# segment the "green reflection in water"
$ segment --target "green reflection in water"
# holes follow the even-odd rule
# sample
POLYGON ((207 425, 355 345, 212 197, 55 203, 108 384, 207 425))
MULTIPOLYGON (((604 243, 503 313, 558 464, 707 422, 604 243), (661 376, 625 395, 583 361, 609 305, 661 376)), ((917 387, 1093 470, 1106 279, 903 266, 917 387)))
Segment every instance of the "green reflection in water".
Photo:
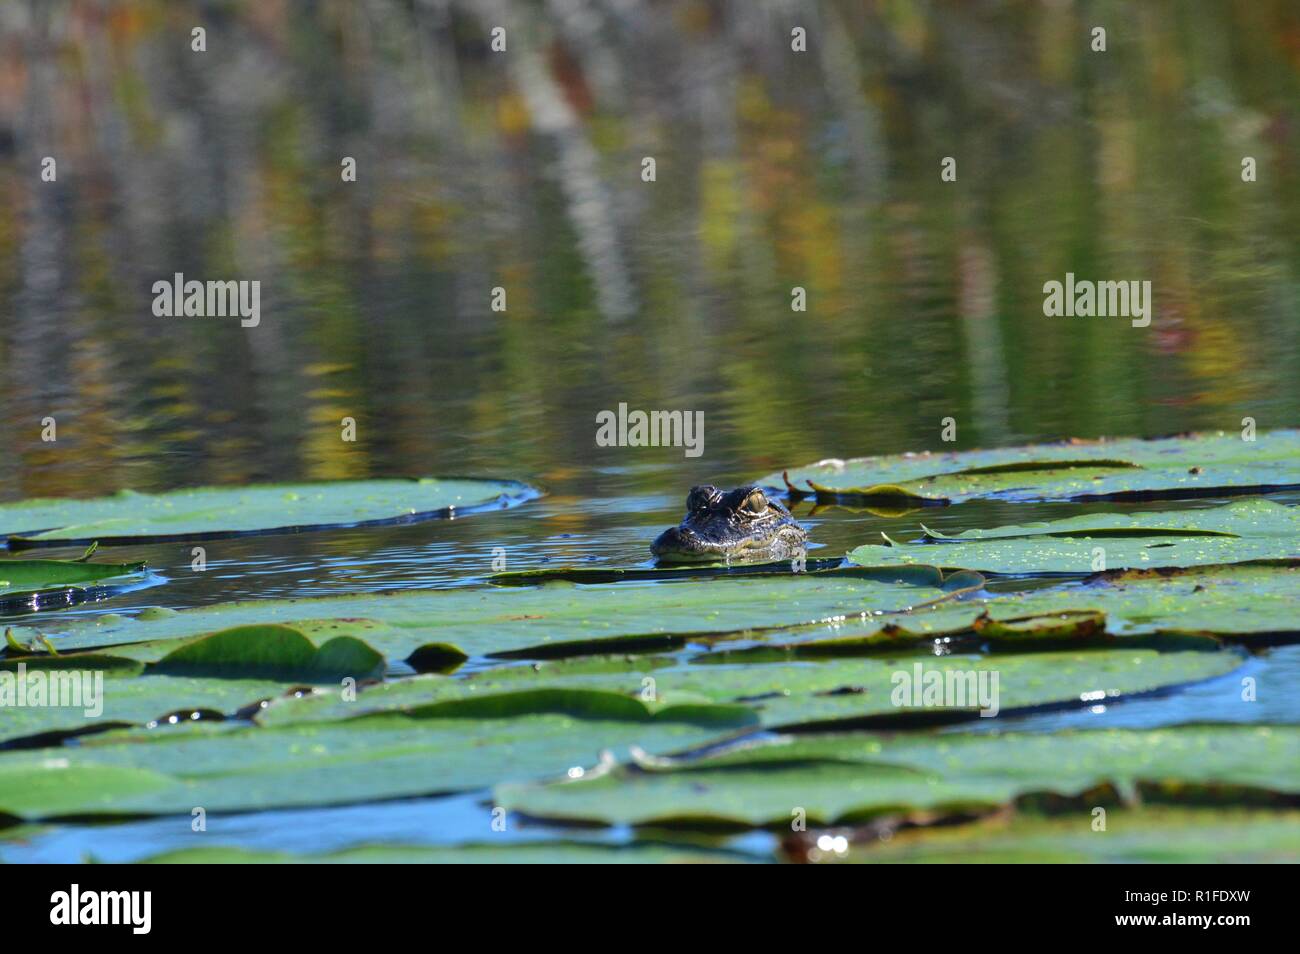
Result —
POLYGON ((511 3, 513 54, 497 58, 484 47, 488 24, 472 3, 453 4, 447 20, 408 4, 236 5, 208 24, 208 53, 190 54, 186 5, 138 1, 100 18, 83 2, 28 4, 12 22, 0 89, 0 273, 0 484, 6 497, 249 480, 485 471, 563 482, 591 467, 650 467, 640 486, 663 490, 662 468, 747 475, 820 457, 938 446, 942 418, 956 419, 959 447, 1075 435, 1130 434, 1293 424, 1300 418, 1296 156, 1299 21, 1287 2, 1106 11, 1109 51, 1091 53, 1082 12, 1066 6, 943 4, 928 16, 907 5, 818 4, 809 54, 790 54, 785 25, 686 0, 653 17, 541 20, 530 4, 511 3), (705 457, 688 463, 676 449, 597 449, 594 414, 619 404, 705 411, 705 457), (152 316, 151 283, 179 271, 190 277, 261 280, 263 323, 152 316), (1152 281, 1156 319, 1142 330, 1121 319, 1045 318, 1042 285, 1069 272, 1081 278, 1152 281), (59 160, 59 181, 44 184, 33 172, 50 153, 59 160), (58 419, 59 443, 41 442, 39 421, 58 419), (1260 181, 1241 182, 1240 159, 1256 157, 1260 181), (957 158, 957 182, 940 181, 942 157, 957 158), (357 158, 357 182, 341 181, 341 157, 357 158), (339 440, 343 417, 358 422, 356 443, 339 440), (791 311, 792 287, 807 290, 807 312, 791 311), (645 155, 657 158, 657 182, 639 177, 645 155), (507 290, 507 311, 490 309, 495 286, 507 290))

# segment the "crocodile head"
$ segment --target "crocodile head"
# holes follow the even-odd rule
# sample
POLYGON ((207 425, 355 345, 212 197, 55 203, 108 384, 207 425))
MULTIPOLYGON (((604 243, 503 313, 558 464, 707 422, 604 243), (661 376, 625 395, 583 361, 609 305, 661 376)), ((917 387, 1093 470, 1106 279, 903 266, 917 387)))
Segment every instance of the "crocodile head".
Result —
POLYGON ((769 561, 792 559, 804 551, 807 534, 796 522, 788 510, 755 486, 745 486, 725 493, 710 485, 693 487, 687 497, 687 513, 681 524, 662 533, 651 545, 652 554, 662 563, 769 561))

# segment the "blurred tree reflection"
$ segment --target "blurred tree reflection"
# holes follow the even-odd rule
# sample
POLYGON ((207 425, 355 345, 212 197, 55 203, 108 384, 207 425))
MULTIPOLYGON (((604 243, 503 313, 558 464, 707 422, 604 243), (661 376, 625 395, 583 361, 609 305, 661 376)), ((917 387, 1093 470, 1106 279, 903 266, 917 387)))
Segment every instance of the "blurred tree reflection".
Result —
POLYGON ((1234 427, 1248 414, 1265 427, 1300 423, 1300 168, 1300 9, 1287 0, 1231 4, 826 3, 552 0, 189 3, 158 0, 30 0, 0 7, 0 492, 9 497, 278 478, 473 471, 535 475, 594 464, 679 460, 680 452, 597 450, 594 413, 617 405, 704 410, 707 460, 741 473, 822 456, 938 446, 941 418, 957 418, 960 446, 1038 438, 1234 427), (1156 320, 1144 330, 1118 319, 1044 318, 1041 285, 1070 271, 1081 278, 1152 281, 1156 320), (154 317, 150 285, 173 276, 262 281, 262 323, 154 317), (59 443, 41 442, 40 419, 58 419, 59 443), (1107 27, 1108 51, 1089 50, 1091 26, 1107 27), (808 30, 808 53, 791 52, 791 27, 808 30), (57 157, 58 181, 40 181, 42 157, 57 157), (957 182, 939 180, 942 157, 957 158, 957 182), (338 439, 344 416, 359 422, 355 444, 338 439), (1258 160, 1258 182, 1241 181, 1242 157, 1258 160), (190 51, 191 28, 207 29, 207 52, 190 51), (808 311, 791 311, 791 287, 807 289, 808 311), (342 157, 357 159, 357 182, 341 181, 342 157), (657 182, 641 181, 642 157, 657 159, 657 182), (506 28, 507 52, 489 49, 494 26, 506 28), (507 311, 490 309, 492 287, 507 289, 507 311))

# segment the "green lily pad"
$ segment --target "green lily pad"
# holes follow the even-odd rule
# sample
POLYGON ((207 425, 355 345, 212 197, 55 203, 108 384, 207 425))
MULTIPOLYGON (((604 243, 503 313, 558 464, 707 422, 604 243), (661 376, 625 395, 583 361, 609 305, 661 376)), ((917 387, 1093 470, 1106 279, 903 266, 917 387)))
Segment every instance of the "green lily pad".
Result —
POLYGON ((1300 635, 1300 621, 1295 612, 1297 595, 1300 591, 1300 564, 1238 564, 1180 569, 1112 571, 1092 577, 1081 584, 1062 585, 1021 594, 974 600, 963 606, 963 611, 984 613, 998 620, 1027 613, 1044 614, 1071 611, 1096 611, 1105 614, 1107 633, 1118 636, 1205 634, 1260 644, 1289 641, 1300 635))
POLYGON ((677 661, 667 656, 642 655, 636 656, 590 656, 524 665, 501 666, 454 678, 436 674, 397 679, 360 687, 355 695, 345 698, 341 690, 323 686, 294 700, 277 699, 256 716, 258 724, 275 727, 312 722, 326 722, 379 713, 427 711, 429 706, 461 700, 510 695, 541 687, 607 692, 634 700, 636 704, 651 712, 663 707, 654 697, 641 691, 643 676, 675 667, 677 661))
POLYGON ((150 667, 152 672, 197 676, 274 679, 282 681, 335 682, 345 678, 360 680, 381 678, 385 667, 383 656, 359 639, 352 636, 336 636, 317 647, 302 631, 288 626, 274 624, 236 627, 214 633, 176 648, 150 667))
POLYGON ((94 586, 128 582, 129 578, 138 577, 144 572, 146 564, 142 562, 124 563, 89 563, 88 558, 94 551, 93 545, 82 558, 75 560, 0 560, 0 611, 18 604, 40 602, 41 597, 56 593, 76 592, 81 593, 94 586))
POLYGON ((826 461, 765 476, 755 482, 768 487, 788 486, 798 495, 812 495, 824 502, 876 500, 938 505, 986 496, 1016 501, 1083 499, 1174 499, 1272 491, 1300 486, 1300 429, 1258 433, 1256 441, 1243 441, 1238 434, 1200 435, 1154 440, 1127 439, 1025 446, 982 451, 908 454, 826 461))
POLYGON ((1123 794, 1141 786, 1194 802, 1197 786, 1221 796, 1227 791, 1293 794, 1300 792, 1300 726, 1249 727, 1197 725, 1146 731, 1110 730, 1033 734, 797 736, 671 764, 622 767, 595 778, 545 783, 505 783, 495 790, 495 803, 531 817, 611 824, 664 825, 695 823, 788 827, 802 811, 810 825, 863 821, 883 815, 938 814, 990 810, 1033 792, 1073 798, 1105 786, 1123 794))
MULTIPOLYGON (((400 654, 419 641, 401 628, 376 620, 358 617, 335 618, 295 620, 290 623, 244 623, 227 629, 190 636, 170 636, 139 642, 115 642, 98 649, 85 650, 62 642, 61 658, 75 660, 87 655, 111 656, 119 659, 151 664, 153 671, 180 671, 219 678, 269 678, 306 683, 335 682, 346 676, 359 680, 383 677, 385 658, 371 643, 400 654)), ((456 648, 443 644, 420 644, 404 661, 418 672, 452 672, 468 658, 456 648)), ((114 632, 131 633, 130 624, 188 623, 190 618, 173 611, 160 614, 147 609, 133 619, 112 615, 94 618, 93 622, 114 632)), ((9 633, 33 643, 32 653, 48 649, 59 650, 59 645, 31 627, 10 627, 9 633)), ((170 627, 152 626, 170 632, 170 627)), ((204 619, 197 612, 194 620, 204 619)))
POLYGON ((1100 651, 993 657, 971 656, 845 659, 812 663, 776 663, 761 665, 677 665, 668 658, 582 659, 483 671, 465 678, 427 677, 404 679, 366 688, 349 700, 336 690, 325 690, 309 697, 277 699, 257 716, 260 723, 272 726, 334 720, 362 714, 400 711, 419 716, 440 712, 498 714, 514 694, 527 691, 587 690, 614 694, 655 711, 732 706, 748 708, 765 727, 794 727, 848 720, 878 725, 902 725, 978 718, 982 706, 992 712, 1107 702, 1221 676, 1240 666, 1241 658, 1230 652, 1156 652, 1149 650, 1100 651), (930 679, 954 684, 947 698, 898 690, 905 678, 922 686, 930 679))
POLYGON ((310 621, 332 620, 339 635, 354 635, 348 627, 369 626, 361 638, 389 659, 402 659, 431 643, 472 656, 489 655, 532 658, 600 652, 671 648, 721 632, 765 628, 900 609, 950 597, 978 586, 982 579, 968 574, 957 577, 958 587, 933 568, 904 567, 881 570, 854 568, 825 572, 582 587, 564 583, 525 587, 485 587, 293 600, 264 600, 214 605, 151 618, 106 617, 62 622, 44 632, 61 651, 149 642, 120 652, 151 662, 171 651, 165 642, 236 626, 278 624, 300 627, 310 621))
POLYGON ((1300 564, 1282 563, 1105 572, 1080 583, 1069 583, 1012 594, 976 597, 904 613, 845 621, 832 626, 814 625, 761 634, 742 646, 718 653, 723 659, 770 658, 780 654, 807 658, 897 651, 899 647, 937 639, 948 640, 970 637, 998 648, 1023 652, 1081 641, 1125 646, 1141 644, 1171 648, 1215 641, 1215 637, 1259 646, 1300 640, 1300 619, 1294 610, 1300 587, 1300 564), (1103 620, 1100 634, 1095 628, 1098 615, 1103 620))
POLYGON ((243 811, 349 803, 473 790, 502 781, 566 773, 575 774, 597 767, 602 750, 626 751, 631 745, 664 753, 717 739, 752 724, 752 713, 737 714, 735 707, 652 712, 643 705, 629 710, 629 700, 613 694, 578 691, 531 697, 509 718, 460 718, 444 712, 424 716, 392 715, 278 729, 206 727, 202 722, 182 730, 112 732, 85 738, 80 746, 6 753, 0 760, 0 812, 28 820, 72 815, 189 813, 195 805, 211 811, 243 811))
MULTIPOLYGON (((859 660, 813 665, 677 667, 670 660, 647 657, 630 660, 594 659, 485 671, 465 679, 440 676, 415 677, 361 688, 351 702, 338 689, 325 689, 304 698, 285 694, 283 685, 249 680, 209 679, 151 674, 103 678, 101 712, 92 717, 77 709, 19 708, 5 725, 5 738, 28 740, 120 724, 140 725, 173 712, 175 722, 190 722, 195 711, 220 719, 261 700, 271 700, 257 717, 268 733, 309 724, 391 723, 402 718, 428 724, 444 721, 501 721, 551 712, 590 719, 711 726, 719 733, 749 725, 783 726, 844 720, 903 722, 921 717, 975 718, 985 698, 953 699, 960 707, 927 710, 920 694, 900 708, 893 697, 896 674, 922 661, 859 660)), ((1229 653, 1158 653, 1138 651, 1010 657, 999 660, 958 656, 923 661, 925 672, 998 672, 998 704, 1004 709, 1107 700, 1220 675, 1233 669, 1240 661, 1229 653)), ((252 747, 262 738, 234 729, 252 747)), ((144 760, 139 768, 158 768, 159 762, 144 760)), ((87 740, 81 749, 92 750, 94 740, 87 740)), ((55 657, 61 665, 74 657, 55 657)))
MULTIPOLYGON (((254 679, 207 679, 183 676, 142 675, 119 669, 97 669, 88 661, 78 673, 87 673, 75 690, 78 694, 60 697, 78 703, 60 706, 43 705, 7 706, 0 728, 0 745, 9 746, 53 745, 66 738, 92 732, 157 723, 163 725, 191 723, 199 719, 227 719, 259 702, 285 694, 285 684, 254 679), (103 673, 97 683, 95 673, 103 673)), ((37 670, 56 673, 60 668, 23 661, 29 681, 37 670)))
POLYGON ((429 479, 346 481, 310 484, 201 488, 147 495, 126 490, 110 497, 90 499, 42 499, 0 505, 0 536, 9 538, 9 547, 62 546, 95 540, 105 545, 163 541, 208 539, 250 534, 273 533, 415 522, 511 505, 537 496, 537 490, 515 481, 429 479))
POLYGON ((842 860, 852 863, 926 863, 1029 864, 1068 863, 1168 864, 1187 863, 1293 863, 1300 855, 1300 812, 1289 810, 1229 810, 1152 806, 1137 810, 1108 810, 1104 830, 1094 830, 1092 812, 1076 812, 1059 818, 1019 814, 1010 819, 994 818, 959 826, 918 827, 895 833, 888 841, 853 845, 842 860))
POLYGON ((916 542, 899 543, 886 537, 883 545, 863 545, 850 552, 849 559, 864 566, 935 565, 1004 574, 1088 574, 1097 570, 1195 566, 1264 560, 1300 559, 1300 507, 1253 499, 1215 508, 1164 512, 1086 515, 1026 525, 971 530, 949 537, 925 530, 916 542))
POLYGON ((14 673, 24 670, 40 670, 54 672, 69 670, 98 670, 109 676, 134 676, 143 672, 144 664, 136 660, 111 655, 91 653, 78 653, 66 655, 38 654, 15 655, 0 657, 0 671, 14 673))
POLYGON ((1004 645, 1044 644, 1060 641, 1074 642, 1090 640, 1105 632, 1105 615, 1097 611, 1064 611, 1056 613, 1011 617, 1000 619, 989 614, 983 614, 971 623, 973 635, 1004 645))
POLYGON ((217 845, 180 849, 141 860, 142 864, 551 864, 673 864, 752 863, 763 860, 738 852, 687 845, 642 841, 621 845, 562 840, 497 844, 478 843, 450 846, 392 845, 364 845, 324 854, 295 854, 217 845))
POLYGON ((258 702, 285 694, 288 683, 340 684, 345 678, 360 682, 383 676, 384 657, 355 636, 330 635, 331 627, 325 623, 315 628, 297 629, 281 625, 236 627, 177 645, 157 662, 149 663, 120 654, 140 647, 119 647, 119 654, 76 653, 0 659, 0 702, 5 702, 6 679, 13 679, 15 693, 20 679, 48 686, 51 700, 70 700, 65 704, 13 704, 0 730, 0 743, 30 746, 35 742, 52 742, 61 737, 121 726, 141 725, 157 720, 177 722, 230 717, 258 702), (309 632, 321 640, 319 647, 307 636, 309 632))

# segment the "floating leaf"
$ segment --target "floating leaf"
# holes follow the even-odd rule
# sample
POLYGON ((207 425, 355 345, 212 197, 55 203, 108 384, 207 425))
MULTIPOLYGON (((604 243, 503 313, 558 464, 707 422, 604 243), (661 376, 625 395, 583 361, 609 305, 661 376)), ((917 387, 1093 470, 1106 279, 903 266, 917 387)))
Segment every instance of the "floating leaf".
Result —
POLYGON ((0 560, 0 611, 17 607, 23 604, 40 603, 43 597, 62 593, 83 594, 94 586, 129 582, 132 577, 138 578, 144 571, 146 564, 142 562, 113 564, 86 562, 93 548, 77 560, 0 560))
POLYGON ((197 804, 211 811, 246 811, 286 807, 339 804, 479 789, 509 778, 529 778, 597 768, 602 750, 626 751, 630 745, 664 753, 723 737, 736 725, 732 710, 709 714, 701 710, 653 713, 643 708, 628 719, 626 701, 610 693, 605 708, 585 692, 581 697, 535 699, 535 712, 504 718, 456 718, 433 714, 424 718, 396 715, 274 729, 205 727, 203 723, 167 733, 132 731, 89 736, 77 747, 6 753, 0 760, 0 813, 31 819, 71 815, 188 813, 197 804))
POLYGON ((88 653, 79 653, 68 655, 25 655, 0 657, 0 671, 18 672, 21 666, 26 671, 38 670, 53 672, 72 670, 81 671, 98 671, 115 676, 133 676, 143 672, 144 664, 136 660, 102 654, 88 653))
POLYGON ((181 849, 142 859, 143 864, 565 864, 661 863, 666 864, 752 863, 763 860, 740 852, 689 845, 641 841, 620 845, 555 839, 550 841, 498 844, 479 843, 449 846, 401 845, 364 845, 324 854, 295 854, 217 845, 181 849))
POLYGON ((906 725, 979 718, 979 710, 988 704, 992 712, 1113 702, 1122 698, 1221 676, 1239 667, 1241 659, 1231 652, 1154 652, 1147 649, 991 657, 972 656, 846 659, 816 663, 775 663, 763 665, 675 665, 665 657, 583 659, 483 671, 464 678, 428 677, 400 680, 363 689, 355 701, 345 701, 337 690, 302 698, 277 700, 257 717, 265 726, 340 719, 352 714, 401 711, 416 715, 509 715, 519 704, 513 697, 524 693, 590 691, 620 696, 631 713, 642 706, 658 712, 680 712, 691 706, 724 707, 729 717, 742 718, 729 707, 744 707, 766 726, 789 727, 848 720, 877 725, 906 725), (937 707, 920 690, 928 679, 953 688, 937 707), (915 696, 896 690, 902 680, 918 680, 915 696), (981 687, 996 694, 980 695, 981 687))
POLYGON ((1039 644, 1049 641, 1074 641, 1087 640, 1105 632, 1105 615, 1097 611, 1064 611, 1064 612, 997 619, 986 613, 976 618, 971 627, 975 635, 986 640, 1019 645, 1028 640, 1039 644))
POLYGON ((106 545, 160 541, 206 539, 249 534, 274 533, 416 522, 512 505, 537 496, 536 489, 513 481, 427 479, 411 480, 380 480, 186 489, 159 494, 146 494, 124 491, 113 496, 86 500, 45 499, 0 505, 0 536, 8 536, 11 548, 75 544, 96 541, 106 545))
MULTIPOLYGON (((592 690, 619 696, 633 703, 620 702, 624 712, 648 714, 659 707, 652 696, 646 697, 642 677, 675 666, 672 657, 644 655, 640 656, 590 656, 522 666, 501 666, 454 678, 432 675, 391 680, 360 688, 355 699, 345 699, 339 691, 323 687, 303 698, 277 700, 256 716, 260 725, 273 726, 329 721, 378 713, 429 711, 427 706, 448 701, 515 693, 537 687, 592 690)), ((758 722, 751 714, 749 721, 758 722)))
POLYGON ((1197 435, 1148 441, 1135 439, 1069 442, 969 452, 919 453, 829 461, 768 475, 755 482, 768 487, 790 486, 796 494, 815 495, 819 502, 856 501, 892 501, 898 503, 941 504, 981 497, 996 497, 1013 501, 1083 499, 1166 499, 1222 496, 1300 487, 1300 430, 1284 430, 1258 434, 1254 442, 1243 441, 1238 435, 1197 435))
POLYGON ((156 799, 159 793, 179 789, 178 783, 167 775, 144 766, 102 764, 64 757, 63 750, 55 749, 38 756, 21 753, 6 755, 0 762, 0 812, 16 816, 45 817, 74 814, 114 813, 114 805, 122 801, 156 799))
POLYGON ((115 617, 63 622, 48 634, 60 650, 109 647, 125 643, 149 643, 118 651, 151 662, 173 649, 165 641, 192 637, 219 629, 245 625, 284 624, 294 627, 331 624, 340 635, 358 635, 389 659, 402 659, 432 643, 472 656, 490 655, 535 658, 601 652, 674 648, 692 638, 905 608, 952 597, 983 583, 979 575, 963 574, 948 578, 934 568, 904 567, 879 570, 852 568, 826 572, 675 581, 666 583, 578 586, 562 583, 524 587, 485 587, 293 600, 262 600, 202 607, 152 619, 115 617))
MULTIPOLYGON (((0 660, 0 702, 4 702, 5 671, 52 687, 50 703, 15 706, 0 728, 0 742, 25 746, 112 727, 140 725, 156 720, 177 722, 230 717, 257 702, 285 694, 286 683, 323 683, 337 685, 346 677, 361 681, 383 676, 384 658, 355 636, 332 636, 328 620, 306 630, 323 637, 319 649, 303 630, 282 626, 246 626, 218 632, 181 644, 157 662, 148 664, 121 654, 77 653, 55 656, 27 656, 0 660), (63 685, 63 696, 52 696, 58 685, 54 672, 63 685)), ((140 647, 120 647, 122 652, 140 647)))
POLYGON ((6 716, 0 723, 0 745, 7 747, 55 744, 63 738, 117 727, 140 726, 154 722, 189 723, 199 719, 225 719, 259 702, 285 694, 284 683, 250 678, 206 678, 148 673, 144 663, 122 657, 89 653, 55 656, 26 656, 0 660, 0 701, 6 716), (34 685, 40 682, 41 704, 34 703, 34 685), (18 704, 19 681, 24 682, 23 704, 18 704))
POLYGON ((449 673, 454 671, 470 658, 456 647, 445 643, 428 643, 417 647, 404 661, 418 673, 449 673))
POLYGON ((849 559, 864 566, 935 565, 1006 574, 1087 574, 1099 569, 1137 569, 1222 564, 1245 561, 1300 559, 1300 507, 1253 499, 1215 508, 1130 514, 1094 514, 1032 524, 966 531, 946 538, 927 531, 917 542, 898 543, 886 537, 886 545, 863 545, 851 551, 849 559), (1105 565, 1097 566, 1099 550, 1105 565))
POLYGON ((731 659, 785 653, 806 657, 896 651, 899 647, 931 640, 959 641, 965 638, 989 643, 995 648, 1028 651, 1080 637, 1091 642, 1109 640, 1118 646, 1137 645, 1139 637, 1155 647, 1214 647, 1214 636, 1262 645, 1300 640, 1300 619, 1294 610, 1300 587, 1300 564, 1256 564, 1107 572, 1076 582, 1005 595, 985 595, 899 614, 841 621, 832 626, 812 625, 757 635, 746 647, 727 650, 731 659), (1084 621, 1097 614, 1104 618, 1104 633, 1078 631, 1068 636, 1055 630, 1062 619, 1084 621), (1013 641, 994 624, 1020 620, 1019 635, 1013 641))
POLYGON ((1293 863, 1300 854, 1300 811, 1202 809, 1152 806, 1137 810, 1108 810, 1104 833, 1093 830, 1091 813, 1074 812, 1058 818, 1019 814, 1008 819, 999 817, 959 826, 918 827, 895 833, 889 840, 853 845, 844 860, 859 863, 974 863, 979 864, 1132 863, 1293 863))
POLYGON ((1122 792, 1140 784, 1192 802, 1197 785, 1211 790, 1294 794, 1300 791, 1300 726, 1245 727, 1205 725, 1143 731, 1111 730, 1033 734, 798 736, 659 767, 622 767, 593 779, 539 784, 503 784, 494 791, 494 804, 538 818, 614 824, 659 825, 701 823, 788 827, 797 810, 805 813, 809 825, 863 821, 883 815, 938 814, 989 810, 1032 792, 1073 798, 1103 785, 1122 792))
POLYGON ((166 674, 237 678, 275 679, 280 681, 335 682, 348 677, 358 681, 383 677, 385 658, 364 642, 352 636, 336 636, 318 647, 300 630, 283 624, 241 626, 216 632, 176 648, 150 667, 151 671, 166 674))

